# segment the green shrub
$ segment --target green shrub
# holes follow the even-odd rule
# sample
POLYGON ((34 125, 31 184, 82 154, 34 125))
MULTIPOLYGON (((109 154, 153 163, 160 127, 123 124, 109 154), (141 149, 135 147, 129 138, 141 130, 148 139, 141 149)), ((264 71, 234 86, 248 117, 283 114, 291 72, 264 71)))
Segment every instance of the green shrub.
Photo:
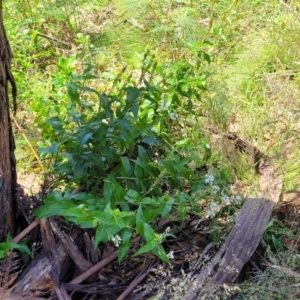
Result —
MULTIPOLYGON (((165 232, 161 234, 156 233, 153 226, 155 220, 168 217, 174 213, 183 221, 191 207, 196 214, 201 212, 191 194, 204 187, 198 182, 203 182, 203 174, 196 168, 203 166, 208 158, 205 138, 193 140, 191 132, 186 131, 186 127, 194 122, 193 101, 197 101, 205 89, 205 85, 208 74, 206 70, 208 55, 196 57, 198 63, 193 65, 185 61, 160 65, 156 63, 154 57, 146 53, 140 77, 136 84, 124 83, 121 89, 113 87, 110 93, 100 93, 95 89, 87 86, 87 82, 100 79, 93 74, 95 67, 88 65, 81 75, 75 75, 72 71, 64 73, 69 75, 67 84, 64 78, 54 80, 57 89, 64 89, 68 92, 69 100, 64 118, 57 116, 50 118, 47 123, 51 125, 55 133, 50 147, 41 149, 42 156, 51 158, 53 162, 53 173, 61 176, 65 183, 65 192, 54 191, 44 198, 44 205, 35 212, 39 218, 60 215, 85 228, 96 228, 95 244, 112 240, 120 245, 119 261, 123 258, 129 249, 133 232, 143 237, 146 244, 136 254, 151 251, 164 261, 168 261, 168 257, 161 244, 170 233, 165 232), (84 192, 73 195, 70 191, 78 185, 84 192), (199 148, 203 148, 203 155, 199 155, 199 148), (185 152, 181 151, 184 146, 185 152)), ((69 68, 68 59, 60 59, 60 65, 69 68)), ((120 83, 117 76, 113 85, 119 87, 120 83)))

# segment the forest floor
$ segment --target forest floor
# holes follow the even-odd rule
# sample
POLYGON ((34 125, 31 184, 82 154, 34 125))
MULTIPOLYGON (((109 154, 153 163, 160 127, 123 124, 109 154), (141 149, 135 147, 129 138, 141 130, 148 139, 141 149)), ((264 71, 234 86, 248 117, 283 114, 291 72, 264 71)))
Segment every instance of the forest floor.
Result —
POLYGON ((14 56, 13 71, 18 87, 18 111, 13 119, 18 167, 18 182, 20 186, 19 212, 22 216, 19 232, 31 224, 37 225, 22 242, 27 244, 34 257, 14 252, 0 261, 0 297, 4 299, 32 298, 66 299, 182 299, 190 282, 205 270, 226 242, 250 198, 269 198, 261 192, 260 180, 262 175, 260 167, 266 158, 272 163, 275 175, 270 177, 270 187, 280 176, 283 185, 271 216, 266 218, 260 242, 233 282, 223 282, 222 290, 213 295, 213 299, 300 299, 299 289, 300 271, 299 210, 300 182, 299 178, 300 104, 300 29, 299 4, 295 1, 227 1, 202 3, 195 1, 74 1, 29 1, 13 0, 4 4, 4 21, 14 56), (39 286, 25 287, 31 275, 23 270, 33 268, 31 261, 37 262, 39 274, 49 273, 39 286), (100 160, 91 145, 96 139, 102 146, 100 160), (142 88, 140 107, 136 108, 132 100, 142 88), (96 196, 110 203, 110 207, 95 203, 96 196), (81 274, 98 265, 103 267, 93 271, 83 279, 81 274), (65 255, 59 271, 53 261, 65 255), (134 127, 130 121, 133 116, 139 116, 139 123, 134 127), (106 97, 114 103, 111 110, 105 104, 106 97), (52 257, 52 263, 42 261, 44 257, 52 257), (119 134, 112 143, 109 136, 119 134), (106 222, 120 227, 105 227, 106 222), (103 135, 96 130, 97 125, 104 131, 103 135), (142 121, 147 115, 147 127, 142 121), (105 147, 111 147, 112 157, 105 147), (130 219, 130 213, 135 215, 134 221, 130 219))

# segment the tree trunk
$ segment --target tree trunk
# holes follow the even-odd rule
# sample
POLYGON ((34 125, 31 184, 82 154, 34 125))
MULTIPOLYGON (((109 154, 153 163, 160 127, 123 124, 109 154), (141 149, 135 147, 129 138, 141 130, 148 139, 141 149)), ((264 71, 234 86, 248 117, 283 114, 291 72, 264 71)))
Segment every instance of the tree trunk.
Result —
POLYGON ((15 104, 16 102, 16 85, 10 69, 12 54, 4 28, 2 12, 2 0, 0 0, 0 242, 4 238, 6 234, 15 235, 16 225, 15 219, 16 217, 16 163, 14 153, 15 146, 12 129, 10 115, 8 91, 8 85, 10 82, 13 98, 14 108, 16 108, 15 104))

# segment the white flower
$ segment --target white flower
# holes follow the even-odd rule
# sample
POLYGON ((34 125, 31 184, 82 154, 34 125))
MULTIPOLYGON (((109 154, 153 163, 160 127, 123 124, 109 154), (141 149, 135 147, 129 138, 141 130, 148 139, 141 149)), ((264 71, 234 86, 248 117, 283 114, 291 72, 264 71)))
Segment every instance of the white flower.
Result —
POLYGON ((168 258, 170 259, 174 259, 174 251, 170 251, 167 255, 168 258))
POLYGON ((119 247, 122 241, 122 238, 118 235, 116 235, 112 237, 111 240, 117 248, 118 247, 119 247))
POLYGON ((243 199, 241 195, 236 195, 234 199, 234 201, 236 204, 240 204, 242 200, 243 199))
POLYGON ((209 172, 205 175, 204 180, 204 182, 207 184, 212 183, 215 179, 212 173, 210 172, 209 172))
POLYGON ((176 36, 178 39, 182 39, 183 37, 183 35, 182 28, 178 27, 174 30, 176 30, 176 36))
POLYGON ((161 105, 161 110, 163 111, 167 111, 169 106, 169 104, 165 101, 163 101, 161 105))
POLYGON ((222 195, 221 200, 224 205, 229 205, 230 203, 230 198, 226 195, 222 195))
POLYGON ((220 190, 220 187, 215 185, 214 184, 211 188, 211 191, 212 195, 216 195, 220 190))
POLYGON ((219 206, 216 202, 212 202, 209 207, 207 214, 207 217, 214 217, 219 211, 219 206))
POLYGON ((176 113, 170 113, 169 116, 172 121, 176 120, 178 118, 178 114, 176 113))

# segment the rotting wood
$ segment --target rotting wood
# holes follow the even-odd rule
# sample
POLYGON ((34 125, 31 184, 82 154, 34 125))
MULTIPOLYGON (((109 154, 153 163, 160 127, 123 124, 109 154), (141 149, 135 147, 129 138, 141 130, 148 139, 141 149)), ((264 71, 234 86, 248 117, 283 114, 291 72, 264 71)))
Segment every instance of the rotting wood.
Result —
MULTIPOLYGON (((52 269, 51 262, 47 256, 43 251, 42 253, 35 257, 32 261, 22 273, 20 277, 17 281, 12 290, 12 292, 19 295, 23 297, 40 297, 46 294, 51 294, 55 290, 55 286, 51 275, 52 269)), ((56 245, 57 251, 58 263, 60 267, 61 272, 60 277, 63 278, 68 273, 71 261, 66 250, 63 245, 59 243, 60 244, 56 245)), ((76 244, 80 244, 82 237, 82 230, 77 229, 73 232, 70 235, 76 244)))
POLYGON ((0 291, 0 299, 3 300, 44 300, 44 298, 36 297, 25 297, 9 292, 11 291, 6 291, 2 289, 0 291))
POLYGON ((59 286, 60 276, 60 268, 58 252, 56 246, 56 245, 52 231, 50 227, 49 219, 42 219, 41 218, 40 223, 42 242, 43 248, 45 253, 48 257, 51 263, 51 276, 53 280, 54 285, 56 288, 59 286))
POLYGON ((224 284, 231 284, 236 278, 245 264, 251 257, 260 242, 275 206, 278 202, 282 191, 282 180, 280 176, 276 176, 275 168, 268 159, 264 159, 259 165, 258 170, 260 174, 260 186, 261 196, 258 198, 251 198, 247 199, 236 219, 235 226, 218 252, 207 266, 196 278, 192 283, 184 296, 183 300, 202 299, 208 299, 224 284), (213 272, 216 267, 217 270, 212 278, 208 278, 213 272))
POLYGON ((50 227, 50 221, 54 217, 47 219, 42 219, 40 222, 41 233, 42 239, 43 248, 45 253, 48 257, 51 263, 51 277, 53 284, 53 290, 55 290, 58 300, 71 300, 70 296, 68 295, 63 286, 60 285, 60 276, 61 270, 59 261, 59 257, 54 237, 52 231, 50 227))
POLYGON ((101 253, 98 253, 98 251, 100 252, 99 248, 97 248, 95 249, 94 239, 90 238, 87 232, 85 232, 84 235, 85 250, 87 259, 89 261, 93 264, 97 264, 99 261, 99 257, 101 257, 101 253))
POLYGON ((78 268, 81 272, 83 272, 92 267, 92 263, 86 260, 78 248, 72 241, 70 237, 64 232, 61 231, 58 227, 56 223, 50 221, 50 224, 54 233, 59 237, 60 241, 64 246, 69 255, 72 259, 74 263, 78 268))

